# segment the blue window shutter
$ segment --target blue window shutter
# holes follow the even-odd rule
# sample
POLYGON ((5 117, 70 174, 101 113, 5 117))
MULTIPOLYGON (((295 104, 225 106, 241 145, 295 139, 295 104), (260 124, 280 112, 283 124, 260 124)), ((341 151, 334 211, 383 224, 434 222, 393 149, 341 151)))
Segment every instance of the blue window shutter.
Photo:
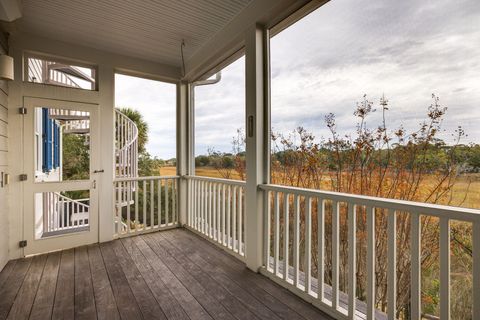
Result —
POLYGON ((53 141, 53 154, 54 158, 53 161, 53 165, 55 169, 59 167, 59 126, 57 122, 55 120, 53 123, 53 134, 54 132, 53 141))
POLYGON ((53 166, 53 120, 48 118, 48 110, 47 112, 47 133, 46 137, 47 141, 47 147, 45 151, 46 153, 46 157, 47 163, 46 167, 48 172, 52 170, 53 166))
POLYGON ((48 109, 46 108, 42 108, 42 170, 43 172, 47 172, 47 166, 48 168, 47 161, 47 157, 48 151, 47 153, 48 147, 47 139, 48 129, 48 109))

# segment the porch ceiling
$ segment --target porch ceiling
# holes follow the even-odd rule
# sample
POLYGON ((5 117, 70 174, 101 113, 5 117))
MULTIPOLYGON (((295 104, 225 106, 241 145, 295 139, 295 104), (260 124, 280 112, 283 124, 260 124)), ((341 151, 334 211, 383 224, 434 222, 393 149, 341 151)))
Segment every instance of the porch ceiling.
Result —
POLYGON ((23 17, 16 22, 19 31, 67 42, 95 48, 105 51, 181 67, 180 45, 183 38, 186 43, 184 53, 186 61, 203 45, 247 7, 252 0, 211 0, 181 1, 159 0, 151 1, 109 0, 98 1, 94 0, 75 1, 71 0, 49 0, 45 1, 29 0, 23 0, 23 17))

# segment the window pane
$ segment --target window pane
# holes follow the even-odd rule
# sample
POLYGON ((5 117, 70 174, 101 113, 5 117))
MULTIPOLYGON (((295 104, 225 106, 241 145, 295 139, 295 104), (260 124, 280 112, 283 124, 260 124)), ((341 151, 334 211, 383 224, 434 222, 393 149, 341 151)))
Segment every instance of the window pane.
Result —
POLYGON ((28 77, 25 81, 36 83, 48 84, 52 85, 90 90, 96 90, 96 73, 94 68, 84 67, 48 60, 41 58, 31 57, 27 57, 26 61, 28 73, 28 77))
POLYGON ((90 172, 90 112, 64 109, 45 108, 35 108, 35 128, 34 132, 35 138, 35 182, 56 182, 74 180, 88 180, 90 172))
POLYGON ((245 59, 242 57, 226 67, 221 72, 221 78, 219 83, 197 86, 195 88, 195 175, 204 176, 240 180, 245 180, 245 145, 244 141, 245 105, 245 59))

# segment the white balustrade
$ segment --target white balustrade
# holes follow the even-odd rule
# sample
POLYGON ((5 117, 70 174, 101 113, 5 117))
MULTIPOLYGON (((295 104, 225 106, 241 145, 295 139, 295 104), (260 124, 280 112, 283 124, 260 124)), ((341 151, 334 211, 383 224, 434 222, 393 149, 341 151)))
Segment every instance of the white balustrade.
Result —
POLYGON ((186 227, 203 236, 229 251, 241 259, 245 256, 244 238, 245 232, 245 182, 241 181, 194 176, 187 176, 188 194, 188 210, 186 227))
MULTIPOLYGON (((410 286, 400 290, 410 290, 410 319, 418 319, 422 316, 421 307, 421 227, 425 217, 436 217, 439 225, 440 269, 440 319, 450 319, 450 246, 450 231, 452 221, 471 223, 473 228, 473 302, 473 319, 480 318, 480 308, 477 303, 480 299, 480 210, 430 204, 332 192, 273 185, 261 185, 266 200, 265 216, 264 253, 265 265, 261 272, 338 319, 395 319, 397 315, 397 282, 399 257, 408 256, 411 266, 410 286), (386 223, 387 247, 387 312, 383 313, 376 309, 375 303, 376 287, 376 231, 378 227, 375 216, 384 215, 386 223), (366 231, 366 257, 357 257, 357 220, 359 214, 365 217, 366 231), (366 286, 364 294, 366 301, 357 300, 357 259, 365 259, 366 271, 366 286), (397 247, 397 220, 401 218, 408 221, 410 248, 397 247), (327 249, 325 239, 325 216, 331 217, 331 247, 327 249), (331 257, 331 265, 325 265, 325 250, 329 250, 331 257), (340 248, 346 245, 340 241, 347 241, 348 250, 341 257, 340 248), (326 272, 330 272, 331 282, 326 285, 325 280, 326 272), (314 274, 312 271, 312 263, 318 265, 314 274), (312 250, 312 241, 316 241, 316 251, 312 250), (344 271, 340 280, 340 269, 341 263, 344 271), (349 284, 341 288, 340 281, 349 284), (316 220, 312 220, 312 214, 316 214, 316 220), (313 226, 316 232, 312 234, 313 226)), ((207 192, 201 181, 197 180, 192 187, 199 188, 202 195, 207 192)))
POLYGON ((114 181, 115 195, 115 210, 113 222, 114 226, 115 236, 119 237, 177 227, 178 225, 177 185, 178 177, 174 176, 153 176, 151 177, 123 178, 119 178, 114 181))

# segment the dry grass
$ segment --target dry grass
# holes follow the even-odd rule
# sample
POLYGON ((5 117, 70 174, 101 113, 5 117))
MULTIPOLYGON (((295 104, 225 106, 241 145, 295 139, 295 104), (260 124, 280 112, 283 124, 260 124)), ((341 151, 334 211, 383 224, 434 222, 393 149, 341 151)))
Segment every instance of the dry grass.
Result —
MULTIPOLYGON (((454 186, 452 194, 451 205, 472 208, 480 209, 480 174, 466 174, 460 176, 454 186)), ((223 178, 220 172, 218 172, 214 167, 202 167, 196 169, 196 175, 217 178, 223 178)), ((176 167, 162 167, 159 171, 159 175, 167 176, 176 174, 176 167)), ((231 179, 240 180, 239 175, 233 170, 231 179)), ((435 177, 431 177, 431 185, 434 185, 435 181, 435 177)), ((325 187, 329 187, 327 181, 325 181, 325 187)), ((429 188, 430 183, 424 187, 429 188)))

